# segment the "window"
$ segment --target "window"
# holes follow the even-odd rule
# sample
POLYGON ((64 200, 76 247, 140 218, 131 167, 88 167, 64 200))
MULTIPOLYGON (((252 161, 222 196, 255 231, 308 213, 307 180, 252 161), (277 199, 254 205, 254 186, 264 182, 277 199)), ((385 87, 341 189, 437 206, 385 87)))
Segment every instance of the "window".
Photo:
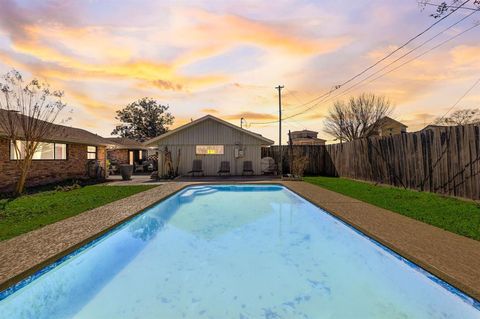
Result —
POLYGON ((134 153, 133 151, 129 151, 129 165, 133 165, 134 163, 134 153))
POLYGON ((65 144, 59 144, 55 143, 55 159, 58 160, 60 159, 65 160, 67 159, 67 145, 65 144))
POLYGON ((93 159, 93 160, 97 159, 97 147, 95 146, 87 146, 87 159, 93 159))
MULTIPOLYGON (((38 145, 32 158, 34 160, 67 160, 67 145, 59 143, 50 143, 42 142, 38 144, 38 145)), ((12 160, 25 159, 25 148, 26 142, 24 141, 16 140, 17 149, 11 141, 10 154, 10 159, 12 160)))
POLYGON ((196 145, 196 154, 199 155, 223 155, 224 153, 224 145, 196 145))

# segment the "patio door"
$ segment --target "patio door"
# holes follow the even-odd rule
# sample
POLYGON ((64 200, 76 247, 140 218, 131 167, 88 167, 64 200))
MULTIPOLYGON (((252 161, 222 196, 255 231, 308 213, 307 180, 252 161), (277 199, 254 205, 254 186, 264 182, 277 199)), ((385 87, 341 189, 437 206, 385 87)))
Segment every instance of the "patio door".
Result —
POLYGON ((134 153, 133 151, 129 151, 129 165, 133 165, 134 163, 134 153))

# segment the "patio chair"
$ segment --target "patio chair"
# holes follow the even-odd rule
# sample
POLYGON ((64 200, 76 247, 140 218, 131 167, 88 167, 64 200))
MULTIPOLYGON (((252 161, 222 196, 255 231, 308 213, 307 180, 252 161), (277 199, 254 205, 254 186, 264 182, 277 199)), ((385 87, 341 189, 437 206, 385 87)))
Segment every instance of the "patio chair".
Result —
POLYGON ((188 174, 192 174, 193 177, 195 174, 196 173, 200 173, 203 177, 204 173, 202 167, 202 160, 196 159, 192 161, 192 170, 188 172, 188 174))
POLYGON ((216 172, 220 175, 225 174, 230 174, 230 162, 228 161, 221 161, 220 166, 220 168, 218 172, 216 172))
POLYGON ((135 162, 134 165, 134 171, 135 173, 140 172, 144 173, 142 172, 144 172, 144 168, 143 165, 142 165, 139 163, 135 162))
POLYGON ((249 173, 252 175, 254 174, 253 168, 253 164, 252 161, 244 161, 243 164, 243 170, 242 175, 249 173))

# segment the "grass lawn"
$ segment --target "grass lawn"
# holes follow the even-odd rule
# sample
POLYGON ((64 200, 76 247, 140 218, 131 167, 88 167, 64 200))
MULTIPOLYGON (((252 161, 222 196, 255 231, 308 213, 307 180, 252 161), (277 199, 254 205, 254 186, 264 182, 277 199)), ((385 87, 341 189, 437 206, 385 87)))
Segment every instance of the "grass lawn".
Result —
POLYGON ((93 185, 67 191, 51 191, 22 196, 14 199, 0 199, 0 240, 4 240, 78 214, 85 211, 101 206, 114 201, 149 189, 155 186, 138 185, 140 186, 112 186, 93 185))
POLYGON ((401 214, 449 231, 480 241, 480 204, 453 198, 444 197, 436 194, 425 192, 420 192, 385 186, 376 186, 372 184, 342 178, 322 177, 305 177, 305 181, 322 187, 351 197, 401 214))

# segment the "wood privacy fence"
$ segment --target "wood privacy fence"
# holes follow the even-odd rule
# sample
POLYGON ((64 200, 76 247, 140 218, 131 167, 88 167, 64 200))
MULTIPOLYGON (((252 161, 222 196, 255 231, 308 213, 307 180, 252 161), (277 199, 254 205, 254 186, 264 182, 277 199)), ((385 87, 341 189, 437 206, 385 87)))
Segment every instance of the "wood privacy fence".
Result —
MULTIPOLYGON (((476 200, 480 199, 480 125, 472 125, 438 128, 434 128, 418 132, 401 134, 387 137, 373 137, 365 139, 361 139, 346 143, 323 146, 299 146, 305 149, 302 153, 309 157, 310 163, 305 174, 332 176, 339 176, 425 191, 468 198, 476 200)), ((284 146, 285 161, 284 171, 288 173, 288 146, 284 146)), ((273 148, 269 151, 270 157, 278 158, 278 146, 273 148)))

